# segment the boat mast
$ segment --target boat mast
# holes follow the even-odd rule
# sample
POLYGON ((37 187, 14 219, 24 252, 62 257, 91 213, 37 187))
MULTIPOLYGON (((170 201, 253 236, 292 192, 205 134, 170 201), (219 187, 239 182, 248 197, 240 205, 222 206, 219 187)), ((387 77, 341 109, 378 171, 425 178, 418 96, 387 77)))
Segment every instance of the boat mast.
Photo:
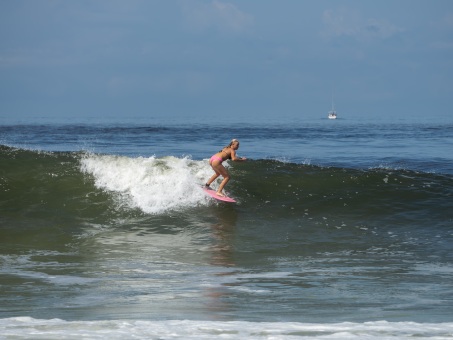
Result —
POLYGON ((335 113, 334 105, 333 92, 332 95, 332 108, 331 112, 334 113, 335 113))

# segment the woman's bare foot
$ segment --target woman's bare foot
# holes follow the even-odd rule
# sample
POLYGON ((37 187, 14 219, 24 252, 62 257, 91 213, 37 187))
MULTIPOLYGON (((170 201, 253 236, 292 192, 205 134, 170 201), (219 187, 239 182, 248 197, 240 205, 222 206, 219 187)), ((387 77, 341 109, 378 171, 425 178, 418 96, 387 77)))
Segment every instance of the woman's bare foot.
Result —
POLYGON ((225 195, 224 194, 220 192, 216 192, 216 196, 217 195, 221 197, 225 197, 225 195))

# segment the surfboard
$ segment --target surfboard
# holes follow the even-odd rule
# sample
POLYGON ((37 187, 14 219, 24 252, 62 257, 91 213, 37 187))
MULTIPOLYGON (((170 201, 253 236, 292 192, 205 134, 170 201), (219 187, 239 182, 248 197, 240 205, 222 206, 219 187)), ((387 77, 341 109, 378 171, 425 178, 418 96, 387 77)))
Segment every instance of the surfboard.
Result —
POLYGON ((203 188, 203 191, 213 198, 218 200, 220 201, 232 203, 236 203, 236 201, 232 198, 225 196, 224 197, 220 196, 217 195, 215 190, 210 189, 206 188, 203 188))

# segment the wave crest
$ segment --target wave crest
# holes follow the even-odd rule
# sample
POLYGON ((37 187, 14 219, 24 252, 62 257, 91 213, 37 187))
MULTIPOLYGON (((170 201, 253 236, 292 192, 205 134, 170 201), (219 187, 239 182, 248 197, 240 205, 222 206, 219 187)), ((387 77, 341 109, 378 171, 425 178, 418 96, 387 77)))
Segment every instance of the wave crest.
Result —
POLYGON ((117 194, 121 205, 125 205, 129 208, 137 208, 146 213, 157 214, 172 210, 178 210, 199 205, 205 205, 209 202, 199 185, 210 176, 212 171, 206 161, 195 161, 188 158, 177 158, 172 156, 161 158, 152 157, 146 158, 141 157, 133 158, 122 156, 88 154, 81 161, 81 172, 92 175, 97 188, 117 194))

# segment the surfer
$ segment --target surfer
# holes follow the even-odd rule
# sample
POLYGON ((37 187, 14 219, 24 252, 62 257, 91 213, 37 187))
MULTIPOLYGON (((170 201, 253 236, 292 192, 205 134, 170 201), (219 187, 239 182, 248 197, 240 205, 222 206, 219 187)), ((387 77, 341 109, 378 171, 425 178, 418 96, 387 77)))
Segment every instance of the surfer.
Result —
POLYGON ((209 162, 211 166, 215 173, 205 184, 206 188, 210 188, 210 184, 220 176, 224 177, 217 191, 217 196, 226 197, 222 192, 225 186, 230 179, 229 173, 222 163, 226 160, 230 159, 234 161, 244 161, 247 159, 244 157, 237 157, 236 152, 239 147, 239 141, 236 139, 232 139, 230 143, 220 151, 211 157, 209 162))

